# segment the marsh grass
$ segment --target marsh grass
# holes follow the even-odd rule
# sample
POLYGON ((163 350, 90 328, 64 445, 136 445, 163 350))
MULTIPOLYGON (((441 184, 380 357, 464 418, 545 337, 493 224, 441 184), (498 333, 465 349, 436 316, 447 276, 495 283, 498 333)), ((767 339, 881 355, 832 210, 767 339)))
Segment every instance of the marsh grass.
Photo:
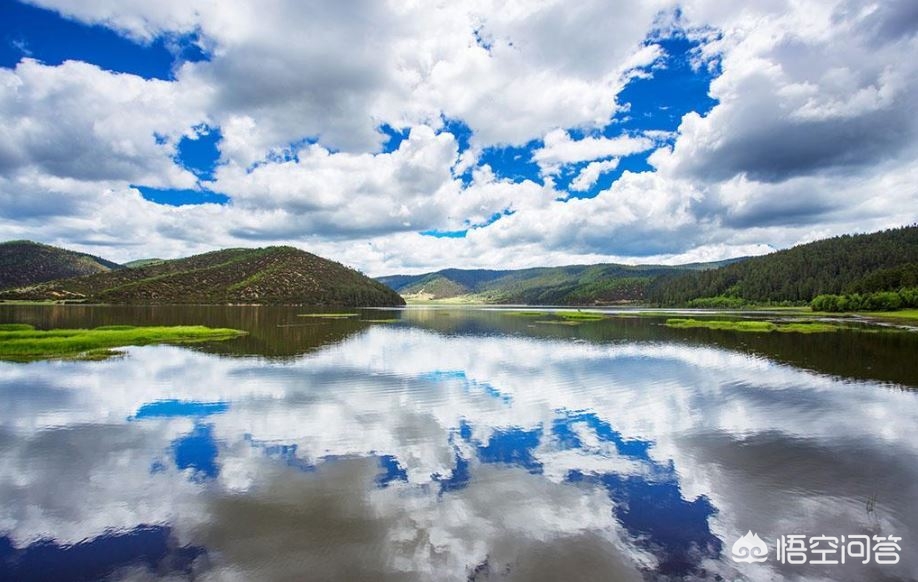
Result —
POLYGON ((576 311, 501 311, 501 315, 507 315, 516 317, 535 318, 541 318, 534 321, 532 323, 543 324, 566 325, 578 325, 590 321, 597 321, 607 318, 604 314, 599 313, 576 311))
POLYGON ((884 319, 901 319, 918 320, 918 309, 903 309, 898 311, 876 312, 861 312, 857 314, 884 319))
POLYGON ((27 324, 15 323, 5 323, 0 325, 0 332, 26 331, 34 329, 32 325, 27 324))
POLYGON ((776 331, 781 332, 812 333, 823 333, 834 332, 843 329, 858 329, 858 331, 866 331, 871 332, 876 330, 861 329, 838 325, 828 323, 814 322, 798 322, 796 323, 778 324, 776 331))
POLYGON ((155 344, 171 344, 226 340, 243 335, 242 331, 224 328, 210 328, 203 326, 152 326, 146 327, 124 326, 107 326, 91 329, 68 329, 36 330, 31 326, 21 327, 25 324, 5 324, 4 328, 0 329, 0 360, 17 361, 30 361, 44 359, 103 359, 117 354, 114 348, 155 344), (9 325, 19 325, 17 329, 10 330, 9 325))
POLYGON ((698 328, 756 333, 784 332, 793 333, 819 333, 834 332, 844 327, 842 326, 819 322, 811 322, 775 323, 770 321, 728 320, 702 320, 679 318, 668 318, 665 323, 668 328, 687 329, 698 328))
POLYGON ((560 311, 555 313, 555 315, 567 320, 588 321, 592 321, 604 319, 605 315, 600 313, 576 311, 560 311))

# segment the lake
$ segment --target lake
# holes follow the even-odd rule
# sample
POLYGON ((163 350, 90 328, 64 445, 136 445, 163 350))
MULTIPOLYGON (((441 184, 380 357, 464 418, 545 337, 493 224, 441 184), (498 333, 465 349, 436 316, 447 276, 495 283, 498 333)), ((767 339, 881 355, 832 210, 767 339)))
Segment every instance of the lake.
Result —
POLYGON ((30 323, 39 328, 136 324, 201 324, 247 330, 241 339, 197 345, 132 347, 110 360, 0 363, 0 579, 5 580, 827 580, 918 580, 918 333, 864 328, 817 334, 667 328, 664 316, 615 315, 599 321, 565 322, 490 308, 411 307, 399 310, 362 310, 353 318, 298 317, 308 309, 288 307, 209 307, 1 306, 0 321, 30 323), (768 550, 764 561, 735 561, 735 542, 768 550))

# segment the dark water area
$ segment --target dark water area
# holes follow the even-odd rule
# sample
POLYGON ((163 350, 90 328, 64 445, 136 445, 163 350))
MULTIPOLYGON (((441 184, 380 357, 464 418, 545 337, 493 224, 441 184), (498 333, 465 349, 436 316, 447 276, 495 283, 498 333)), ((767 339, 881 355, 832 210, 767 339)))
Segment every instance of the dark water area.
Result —
POLYGON ((152 306, 0 306, 0 322, 25 322, 40 328, 194 324, 243 329, 249 334, 231 341, 179 346, 130 347, 111 360, 0 363, 0 580, 918 580, 918 358, 918 333, 865 328, 818 334, 768 333, 666 328, 665 317, 617 316, 570 325, 486 308, 418 308, 356 311, 356 318, 298 317, 308 309, 288 307, 152 306), (736 561, 752 538, 755 533, 768 553, 763 561, 736 561), (805 541, 803 554, 777 554, 794 535, 805 541), (869 547, 866 559, 855 552, 864 539, 869 547))

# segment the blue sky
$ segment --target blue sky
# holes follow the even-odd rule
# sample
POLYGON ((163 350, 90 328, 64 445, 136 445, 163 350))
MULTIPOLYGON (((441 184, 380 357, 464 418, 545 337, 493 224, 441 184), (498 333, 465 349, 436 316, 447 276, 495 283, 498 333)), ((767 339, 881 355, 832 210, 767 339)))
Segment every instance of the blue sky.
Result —
POLYGON ((0 237, 39 239, 125 261, 150 254, 173 257, 230 245, 294 244, 377 274, 455 266, 501 268, 608 261, 677 263, 759 253, 830 235, 906 224, 916 220, 914 87, 917 67, 901 57, 915 48, 918 17, 908 1, 898 0, 856 13, 843 2, 790 7, 752 1, 742 12, 695 2, 629 2, 618 9, 597 1, 572 10, 561 2, 534 4, 511 15, 484 1, 463 7, 413 7, 399 12, 369 1, 356 10, 283 1, 254 17, 246 3, 166 2, 158 8, 136 1, 84 5, 55 0, 0 5, 0 116, 8 130, 0 139, 0 237))
POLYGON ((47 64, 59 64, 66 60, 79 60, 94 64, 109 71, 134 74, 148 78, 174 80, 174 67, 181 62, 207 60, 208 56, 194 34, 166 34, 146 43, 130 39, 116 31, 102 25, 91 25, 63 17, 55 11, 13 0, 0 6, 0 31, 3 41, 0 51, 0 64, 5 67, 15 66, 23 57, 35 58, 47 64))

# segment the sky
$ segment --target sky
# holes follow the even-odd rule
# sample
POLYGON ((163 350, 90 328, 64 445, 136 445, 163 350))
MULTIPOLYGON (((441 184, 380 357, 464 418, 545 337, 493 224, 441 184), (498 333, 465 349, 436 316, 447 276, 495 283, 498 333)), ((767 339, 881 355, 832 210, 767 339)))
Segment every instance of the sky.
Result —
POLYGON ((873 231, 918 222, 918 4, 911 0, 872 2, 852 0, 650 1, 472 0, 467 2, 271 0, 267 2, 192 0, 40 0, 28 3, 6 0, 0 4, 0 240, 31 239, 122 261, 151 257, 174 258, 221 248, 290 244, 375 275, 424 272, 444 268, 508 268, 604 262, 676 264, 758 254, 838 234, 873 231))

